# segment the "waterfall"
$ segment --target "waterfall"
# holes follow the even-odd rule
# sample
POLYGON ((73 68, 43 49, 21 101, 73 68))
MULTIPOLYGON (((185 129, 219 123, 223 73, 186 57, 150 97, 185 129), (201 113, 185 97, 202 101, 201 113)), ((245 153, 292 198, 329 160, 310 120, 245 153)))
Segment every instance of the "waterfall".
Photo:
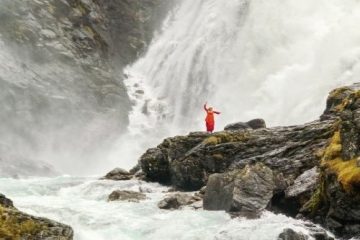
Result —
POLYGON ((162 34, 154 40, 147 54, 136 63, 129 70, 145 77, 148 85, 157 99, 166 99, 171 116, 172 126, 194 129, 201 127, 203 117, 202 104, 207 100, 224 114, 219 118, 219 128, 232 121, 247 120, 254 117, 263 117, 270 126, 303 123, 317 118, 324 108, 324 104, 328 91, 337 86, 349 84, 358 80, 360 65, 360 33, 357 29, 357 23, 360 18, 359 1, 342 2, 337 0, 312 2, 291 0, 286 2, 275 0, 268 1, 254 0, 210 0, 198 1, 184 0, 178 9, 168 21, 162 34))
POLYGON ((133 99, 133 110, 130 116, 130 131, 135 139, 143 139, 143 146, 153 146, 159 142, 161 137, 204 129, 204 112, 201 107, 206 101, 223 113, 217 117, 216 130, 221 130, 227 123, 249 120, 253 118, 264 118, 268 126, 299 124, 316 119, 323 111, 328 92, 335 87, 352 83, 360 78, 360 32, 357 27, 360 17, 360 2, 354 0, 346 1, 334 0, 304 1, 290 0, 286 1, 274 0, 204 0, 200 1, 182 0, 165 22, 162 32, 154 39, 147 53, 126 70, 128 77, 126 84, 133 99))

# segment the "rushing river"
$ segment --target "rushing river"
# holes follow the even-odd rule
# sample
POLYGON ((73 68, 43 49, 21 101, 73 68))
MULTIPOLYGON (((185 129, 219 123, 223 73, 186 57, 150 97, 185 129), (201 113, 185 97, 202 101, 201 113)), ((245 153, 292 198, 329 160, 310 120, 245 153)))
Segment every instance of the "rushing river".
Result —
POLYGON ((95 178, 81 178, 64 176, 59 178, 0 179, 0 191, 12 199, 17 208, 31 214, 49 218, 71 225, 75 232, 75 240, 189 240, 275 240, 283 229, 289 227, 307 234, 302 221, 292 219, 282 215, 276 215, 266 211, 260 219, 248 220, 239 218, 231 219, 229 215, 224 212, 197 210, 189 208, 174 211, 160 210, 156 204, 163 198, 168 188, 155 183, 148 183, 136 180, 118 182, 112 181, 100 181, 95 178), (108 202, 107 197, 112 191, 117 189, 139 191, 146 192, 147 199, 139 203, 123 202, 108 202))

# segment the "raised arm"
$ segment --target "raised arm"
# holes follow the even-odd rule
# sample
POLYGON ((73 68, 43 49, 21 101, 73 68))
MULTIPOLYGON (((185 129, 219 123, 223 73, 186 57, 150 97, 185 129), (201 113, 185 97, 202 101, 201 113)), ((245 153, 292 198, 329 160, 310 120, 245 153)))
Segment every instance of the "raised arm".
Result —
POLYGON ((208 111, 207 107, 207 103, 205 103, 204 106, 204 110, 207 112, 208 111))

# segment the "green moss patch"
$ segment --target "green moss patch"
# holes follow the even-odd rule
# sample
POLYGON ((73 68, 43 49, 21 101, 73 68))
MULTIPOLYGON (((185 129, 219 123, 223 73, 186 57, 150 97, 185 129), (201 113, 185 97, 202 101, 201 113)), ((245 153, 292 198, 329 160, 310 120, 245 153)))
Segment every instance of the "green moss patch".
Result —
POLYGON ((336 131, 333 136, 328 146, 325 150, 321 161, 321 165, 332 171, 336 173, 338 181, 340 182, 346 192, 353 192, 355 187, 359 188, 360 184, 360 169, 357 165, 356 159, 346 160, 341 159, 341 152, 342 148, 341 141, 340 132, 336 131))
POLYGON ((14 240, 27 239, 35 239, 34 237, 47 227, 42 225, 30 218, 26 217, 16 210, 12 209, 4 208, 0 206, 0 233, 1 239, 10 239, 14 240))

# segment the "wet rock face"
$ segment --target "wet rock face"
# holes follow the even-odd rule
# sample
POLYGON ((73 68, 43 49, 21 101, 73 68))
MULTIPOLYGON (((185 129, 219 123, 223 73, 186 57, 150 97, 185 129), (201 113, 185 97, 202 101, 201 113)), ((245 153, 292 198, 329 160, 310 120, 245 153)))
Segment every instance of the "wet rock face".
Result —
POLYGON ((167 184, 171 182, 172 177, 170 172, 171 162, 183 157, 188 152, 204 140, 209 135, 206 133, 199 132, 197 133, 191 133, 187 136, 179 136, 171 138, 165 139, 158 147, 149 149, 141 156, 140 160, 140 164, 141 168, 145 175, 149 180, 156 181, 167 184))
MULTIPOLYGON (((41 148, 43 153, 55 151, 54 156, 67 151, 71 156, 96 161, 90 158, 96 154, 94 149, 107 151, 114 138, 125 129, 128 123, 128 112, 130 108, 130 102, 122 82, 122 68, 136 59, 146 48, 172 1, 158 0, 136 0, 132 1, 112 0, 107 1, 85 0, 2 0, 0 8, 0 62, 2 66, 0 73, 0 106, 3 110, 0 114, 2 121, 0 128, 0 145, 10 146, 14 153, 27 152, 26 158, 38 156, 36 151, 41 148), (89 138, 89 131, 92 133, 93 140, 89 138), (81 142, 81 146, 75 145, 81 142)), ((12 159, 14 163, 23 156, 17 156, 12 159)), ((8 151, 3 156, 9 156, 8 151)))
POLYGON ((146 199, 146 195, 143 193, 133 191, 129 191, 125 190, 124 191, 120 190, 116 190, 111 193, 108 198, 108 201, 122 201, 135 202, 139 202, 146 199))
POLYGON ((204 199, 204 209, 209 210, 224 210, 228 212, 235 212, 244 215, 253 215, 258 213, 265 209, 269 203, 273 195, 273 190, 275 189, 275 185, 273 173, 271 169, 262 164, 257 164, 255 165, 247 165, 244 169, 222 174, 215 174, 211 175, 207 184, 204 199))
POLYGON ((1 239, 50 239, 73 240, 73 231, 71 227, 48 219, 36 217, 27 214, 20 211, 13 207, 11 200, 7 199, 2 195, 0 195, 0 235, 1 239))
POLYGON ((285 196, 288 198, 298 197, 299 195, 312 193, 314 189, 315 189, 318 182, 319 176, 319 168, 315 167, 311 169, 306 171, 299 176, 299 177, 295 179, 294 184, 287 188, 285 192, 285 196))
POLYGON ((104 14, 105 18, 105 24, 108 30, 107 35, 110 41, 108 41, 110 48, 114 50, 110 54, 113 59, 118 59, 122 65, 130 63, 137 59, 146 49, 153 36, 154 31, 156 31, 160 28, 162 21, 170 8, 175 4, 175 0, 134 0, 130 1, 108 0, 109 1, 98 3, 97 1, 93 1, 101 10, 104 14))

